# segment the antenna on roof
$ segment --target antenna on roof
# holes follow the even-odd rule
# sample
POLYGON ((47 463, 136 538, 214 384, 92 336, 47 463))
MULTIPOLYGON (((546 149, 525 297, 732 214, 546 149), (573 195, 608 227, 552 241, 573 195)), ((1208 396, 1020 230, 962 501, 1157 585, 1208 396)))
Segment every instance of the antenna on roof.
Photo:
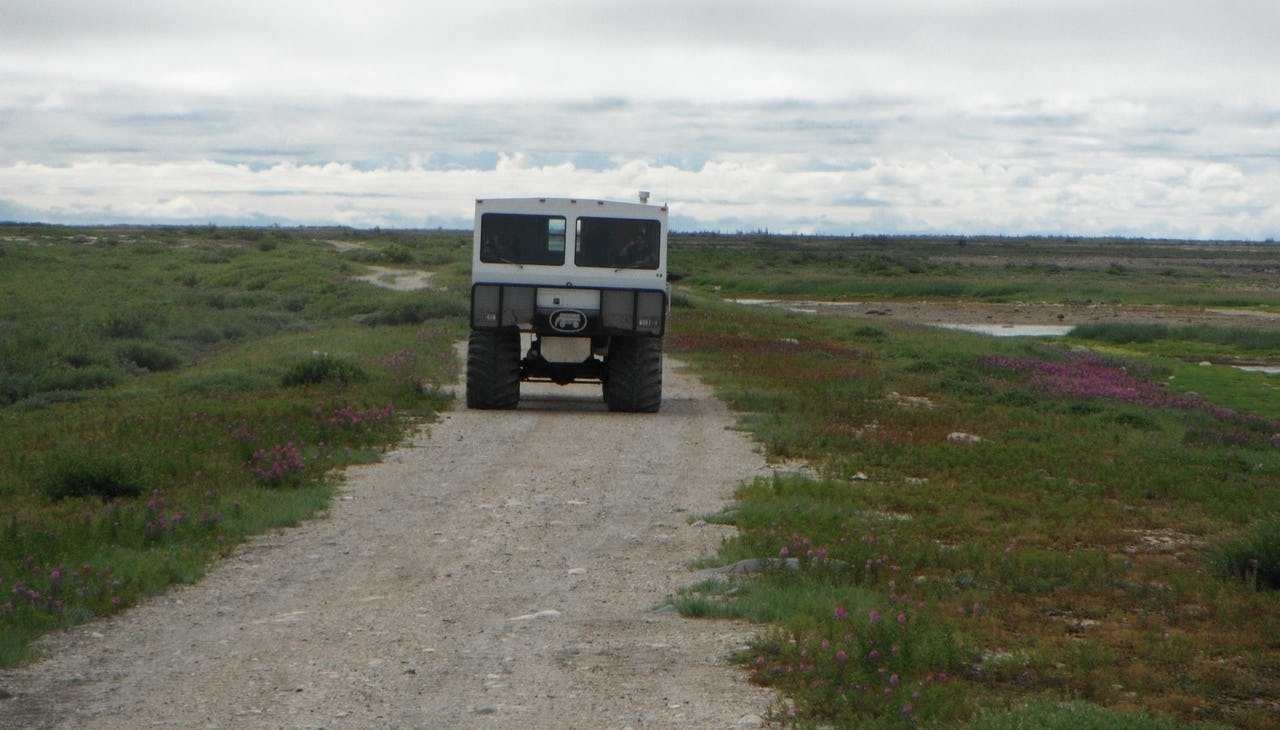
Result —
POLYGON ((647 204, 649 199, 650 194, 649 191, 641 190, 639 193, 639 200, 641 204, 647 204))

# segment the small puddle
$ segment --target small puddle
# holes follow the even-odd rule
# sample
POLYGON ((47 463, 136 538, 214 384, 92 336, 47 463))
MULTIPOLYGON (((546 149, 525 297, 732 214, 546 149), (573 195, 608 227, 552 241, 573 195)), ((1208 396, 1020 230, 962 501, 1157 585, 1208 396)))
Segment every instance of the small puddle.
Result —
MULTIPOLYGON (((1064 336, 1074 328, 1070 325, 995 324, 990 323, 978 324, 956 323, 923 323, 929 326, 947 329, 964 331, 1000 337, 1031 336, 1064 336)), ((823 302, 789 301, 770 299, 737 298, 728 300, 734 303, 751 306, 770 306, 804 314, 817 314, 821 310, 836 311, 840 309, 866 306, 865 302, 823 302)))
POLYGON ((1060 325, 1026 325, 1004 324, 975 324, 940 323, 929 325, 945 329, 965 331, 1000 337, 1033 336, 1065 336, 1075 327, 1060 325))

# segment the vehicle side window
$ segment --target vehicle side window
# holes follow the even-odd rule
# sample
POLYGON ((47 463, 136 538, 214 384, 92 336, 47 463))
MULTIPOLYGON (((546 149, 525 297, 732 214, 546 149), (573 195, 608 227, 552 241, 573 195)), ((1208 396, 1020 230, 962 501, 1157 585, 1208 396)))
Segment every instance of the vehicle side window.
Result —
POLYGON ((627 219, 582 217, 577 220, 575 247, 575 263, 579 266, 609 268, 657 269, 659 262, 659 225, 657 221, 627 219))
POLYGON ((566 219, 562 216, 486 213, 481 217, 481 243, 480 258, 482 262, 542 265, 560 265, 564 263, 566 231, 566 219))

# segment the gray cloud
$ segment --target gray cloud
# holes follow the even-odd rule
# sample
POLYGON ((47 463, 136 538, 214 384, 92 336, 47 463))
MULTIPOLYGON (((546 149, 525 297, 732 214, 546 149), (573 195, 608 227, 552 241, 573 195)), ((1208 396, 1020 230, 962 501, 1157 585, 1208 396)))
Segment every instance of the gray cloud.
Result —
POLYGON ((468 225, 472 197, 552 193, 629 198, 642 186, 673 205, 673 220, 690 227, 873 232, 1044 233, 1275 237, 1280 218, 1280 89, 1271 84, 1280 56, 1270 30, 1280 26, 1280 6, 1269 1, 1081 0, 868 3, 829 0, 623 3, 571 0, 550 7, 488 0, 443 8, 421 3, 198 3, 145 0, 118 8, 84 0, 17 0, 0 9, 0 216, 55 221, 262 221, 367 225, 468 225))

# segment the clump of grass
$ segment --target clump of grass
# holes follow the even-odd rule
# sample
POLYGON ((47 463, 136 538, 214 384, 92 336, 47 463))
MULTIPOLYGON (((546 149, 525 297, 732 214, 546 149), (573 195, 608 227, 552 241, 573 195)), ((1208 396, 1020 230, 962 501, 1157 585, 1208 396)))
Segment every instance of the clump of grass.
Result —
POLYGON ((312 356, 296 362, 289 367, 281 378, 281 382, 284 387, 292 387, 330 383, 345 385, 367 382, 370 378, 368 372, 358 364, 350 360, 323 353, 318 353, 312 356))
POLYGON ((1217 572, 1224 577, 1239 579, 1259 590, 1280 591, 1280 516, 1273 516, 1258 522, 1245 536, 1223 542, 1216 549, 1213 560, 1217 572))

